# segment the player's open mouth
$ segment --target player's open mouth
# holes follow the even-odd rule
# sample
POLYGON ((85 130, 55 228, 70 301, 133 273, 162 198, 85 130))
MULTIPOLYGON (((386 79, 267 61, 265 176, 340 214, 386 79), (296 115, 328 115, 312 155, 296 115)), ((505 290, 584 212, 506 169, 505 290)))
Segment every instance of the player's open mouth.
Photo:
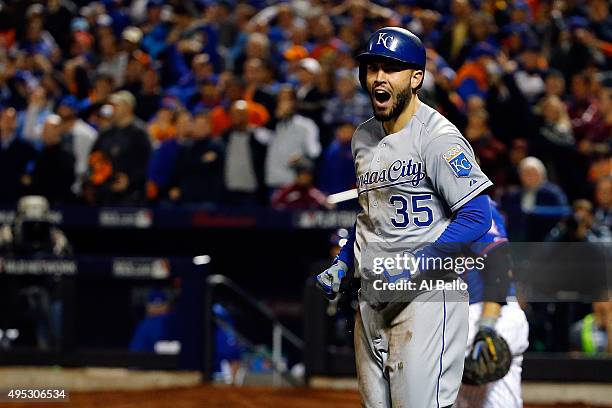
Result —
POLYGON ((391 94, 387 91, 383 89, 376 89, 373 94, 376 107, 383 108, 387 107, 390 103, 391 98, 391 94))

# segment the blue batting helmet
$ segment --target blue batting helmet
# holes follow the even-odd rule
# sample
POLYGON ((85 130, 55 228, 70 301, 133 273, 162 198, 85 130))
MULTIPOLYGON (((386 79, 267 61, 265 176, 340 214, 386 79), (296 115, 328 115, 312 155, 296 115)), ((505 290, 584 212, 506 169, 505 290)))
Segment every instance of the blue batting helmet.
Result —
POLYGON ((366 51, 356 56, 360 64, 359 71, 359 77, 362 87, 366 90, 365 81, 366 72, 365 65, 369 60, 377 58, 389 59, 395 61, 405 64, 407 69, 412 68, 424 70, 426 63, 426 51, 420 39, 414 34, 408 30, 398 27, 385 27, 378 30, 371 35, 368 41, 366 51))

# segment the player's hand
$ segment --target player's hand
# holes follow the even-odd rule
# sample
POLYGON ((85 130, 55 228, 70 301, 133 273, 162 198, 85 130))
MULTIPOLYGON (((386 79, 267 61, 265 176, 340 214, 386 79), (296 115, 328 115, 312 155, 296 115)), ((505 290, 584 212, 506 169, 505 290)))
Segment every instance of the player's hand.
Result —
POLYGON ((466 357, 462 382, 471 385, 480 385, 499 380, 507 374, 510 368, 512 360, 512 355, 506 341, 496 332, 494 328, 487 326, 481 326, 475 337, 470 354, 466 357))
POLYGON ((338 293, 339 293, 342 279, 346 276, 349 268, 342 260, 337 260, 327 269, 316 276, 316 284, 324 293, 329 299, 334 299, 338 293))

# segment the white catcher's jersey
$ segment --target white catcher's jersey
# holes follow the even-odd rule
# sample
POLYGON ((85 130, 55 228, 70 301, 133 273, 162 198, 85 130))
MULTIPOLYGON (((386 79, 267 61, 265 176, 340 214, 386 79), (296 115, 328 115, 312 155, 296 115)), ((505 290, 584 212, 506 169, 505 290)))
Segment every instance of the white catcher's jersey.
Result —
MULTIPOLYGON (((387 135, 381 123, 373 118, 360 125, 356 130, 352 140, 352 150, 357 178, 357 186, 361 211, 357 218, 355 249, 356 274, 361 275, 360 258, 367 242, 391 246, 403 243, 425 243, 435 241, 448 225, 452 213, 492 184, 476 163, 472 148, 456 127, 436 110, 421 102, 419 107, 407 125, 398 132, 387 135)), ((408 245, 404 250, 416 250, 408 245)))

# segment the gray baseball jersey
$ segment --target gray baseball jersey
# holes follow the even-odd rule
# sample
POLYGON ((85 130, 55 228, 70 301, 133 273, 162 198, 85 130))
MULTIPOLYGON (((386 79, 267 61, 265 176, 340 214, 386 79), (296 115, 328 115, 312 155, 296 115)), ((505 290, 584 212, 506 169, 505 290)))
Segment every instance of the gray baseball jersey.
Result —
MULTIPOLYGON (((381 124, 373 118, 360 125, 353 136, 352 144, 361 212, 357 217, 355 249, 355 270, 362 280, 377 280, 367 262, 373 255, 367 249, 367 244, 374 244, 378 256, 391 256, 400 248, 412 251, 426 243, 435 241, 449 224, 452 213, 492 184, 477 165, 471 147, 453 124, 432 108, 422 103, 402 131, 387 135, 381 124)), ((362 405, 366 407, 435 408, 447 407, 454 403, 460 386, 468 329, 468 291, 457 290, 424 291, 408 304, 390 303, 382 308, 372 307, 361 291, 355 330, 355 348, 362 405)))
MULTIPOLYGON (((392 246, 402 244, 434 242, 449 224, 452 213, 492 184, 476 163, 472 148, 456 127, 437 111, 422 102, 408 124, 399 132, 387 135, 381 123, 373 118, 358 127, 352 139, 352 146, 361 211, 357 219, 355 249, 355 272, 361 276, 359 264, 362 249, 366 248, 366 242, 392 246)), ((416 250, 407 246, 406 250, 416 250)))

